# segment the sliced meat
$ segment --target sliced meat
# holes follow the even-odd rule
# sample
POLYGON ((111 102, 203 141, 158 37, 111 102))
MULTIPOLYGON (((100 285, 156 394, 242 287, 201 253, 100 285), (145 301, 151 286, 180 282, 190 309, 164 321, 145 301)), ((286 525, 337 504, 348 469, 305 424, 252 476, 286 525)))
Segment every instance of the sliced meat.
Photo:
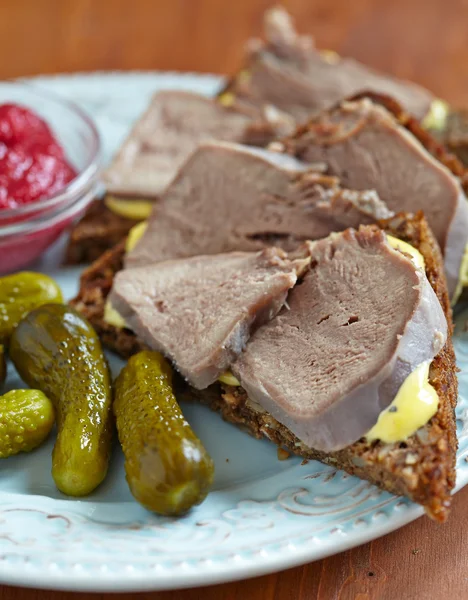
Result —
POLYGON ((311 270, 288 296, 288 308, 254 334, 243 353, 231 368, 250 398, 259 404, 307 445, 315 449, 328 452, 346 447, 366 434, 376 422, 381 411, 391 403, 404 380, 418 365, 433 358, 444 346, 447 336, 447 323, 439 301, 426 277, 407 256, 390 247, 383 232, 369 225, 357 231, 349 230, 317 242, 311 247, 311 270))
POLYGON ((355 189, 375 189, 381 198, 391 210, 410 212, 423 211, 443 251, 449 291, 452 295, 457 284, 461 262, 468 239, 468 205, 459 179, 423 147, 421 143, 404 128, 396 120, 384 107, 366 98, 351 102, 345 102, 330 111, 325 111, 312 120, 285 143, 288 151, 305 161, 323 161, 328 165, 329 173, 340 178, 342 185, 355 189))
MULTIPOLYGON (((466 179, 467 170, 459 158, 454 152, 449 151, 446 141, 437 138, 427 125, 427 121, 425 118, 422 123, 413 117, 393 98, 387 95, 364 90, 363 91, 345 100, 354 101, 367 97, 375 103, 381 105, 389 111, 395 118, 397 122, 401 125, 419 141, 429 153, 445 166, 456 176, 463 180, 466 179)), ((433 103, 431 111, 437 111, 443 102, 438 100, 433 103)), ((466 184, 463 187, 466 194, 467 189, 466 184)), ((428 120, 432 117, 429 115, 428 120)))
POLYGON ((215 139, 234 141, 242 143, 264 146, 279 135, 283 135, 290 131, 295 123, 271 108, 264 109, 238 110, 234 104, 229 107, 223 105, 220 101, 184 91, 163 91, 154 95, 153 99, 144 115, 138 120, 110 166, 104 174, 104 182, 108 191, 115 195, 136 197, 155 198, 165 189, 188 156, 202 140, 215 139))
POLYGON ((265 42, 255 40, 249 44, 246 66, 228 85, 227 90, 237 97, 255 105, 270 103, 300 120, 305 120, 316 112, 330 107, 346 98, 364 89, 387 94, 393 97, 418 119, 422 119, 428 112, 434 97, 429 91, 416 84, 376 71, 352 59, 339 57, 336 53, 316 50, 312 37, 298 35, 294 29, 291 18, 283 8, 274 8, 265 13, 265 42))
POLYGON ((312 167, 287 155, 238 145, 218 142, 201 145, 186 163, 153 211, 146 233, 133 251, 126 258, 126 267, 139 266, 163 260, 206 254, 214 254, 236 250, 255 251, 269 245, 279 246, 286 250, 294 249, 300 241, 324 237, 332 232, 392 215, 373 191, 355 192, 341 189, 337 178, 325 176, 312 167))
POLYGON ((293 287, 299 274, 303 272, 309 261, 309 257, 290 260, 282 250, 270 248, 258 253, 234 253, 212 256, 203 256, 177 261, 169 261, 146 267, 121 271, 116 275, 109 300, 131 329, 151 348, 162 352, 173 361, 176 367, 194 387, 201 389, 213 383, 243 349, 252 329, 269 320, 276 315, 284 303, 289 289, 293 287))

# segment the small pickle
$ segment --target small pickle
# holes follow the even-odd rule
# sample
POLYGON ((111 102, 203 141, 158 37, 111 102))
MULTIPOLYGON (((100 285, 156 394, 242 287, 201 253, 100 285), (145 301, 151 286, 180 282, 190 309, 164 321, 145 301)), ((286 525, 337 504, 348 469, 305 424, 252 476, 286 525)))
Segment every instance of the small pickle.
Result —
POLYGON ((7 371, 7 367, 5 353, 5 348, 1 343, 0 346, 0 384, 2 384, 6 379, 7 371))
POLYGON ((10 337, 14 329, 19 322, 30 310, 47 303, 62 303, 63 301, 61 290, 55 281, 51 278, 43 274, 31 272, 20 272, 15 274, 6 276, 0 278, 0 343, 7 344, 10 337))
POLYGON ((0 458, 5 458, 23 452, 29 452, 38 446, 47 438, 54 424, 54 409, 51 401, 40 390, 27 389, 11 390, 0 397, 0 458))
POLYGON ((183 416, 172 390, 172 371, 165 359, 157 352, 144 351, 133 356, 122 370, 116 382, 114 410, 119 438, 124 451, 126 476, 132 494, 145 507, 160 514, 171 516, 181 515, 204 500, 212 483, 214 471, 213 461, 183 416))
POLYGON ((72 308, 58 304, 48 304, 31 311, 17 326, 11 338, 9 354, 22 379, 32 387, 41 389, 52 401, 57 414, 57 438, 52 457, 52 474, 59 491, 72 496, 84 496, 93 491, 106 476, 111 448, 112 418, 111 403, 111 385, 108 367, 98 337, 89 323, 72 308))

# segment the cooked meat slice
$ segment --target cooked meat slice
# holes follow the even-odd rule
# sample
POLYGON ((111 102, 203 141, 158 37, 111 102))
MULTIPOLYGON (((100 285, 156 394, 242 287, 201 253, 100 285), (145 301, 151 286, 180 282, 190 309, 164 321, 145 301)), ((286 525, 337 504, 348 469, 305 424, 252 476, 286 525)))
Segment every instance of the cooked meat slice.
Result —
POLYGON ((285 142, 289 152, 305 161, 324 161, 328 166, 330 174, 339 177, 343 186, 355 189, 374 189, 389 208, 395 212, 415 212, 423 210, 444 254, 449 291, 452 295, 457 284, 461 262, 468 239, 468 205, 458 177, 454 175, 441 163, 384 108, 367 98, 355 101, 345 102, 331 110, 323 112, 297 131, 293 137, 285 142))
POLYGON ((279 246, 288 251, 294 249, 301 240, 325 238, 330 232, 365 223, 369 223, 392 214, 372 191, 356 192, 341 189, 337 178, 325 176, 312 166, 283 154, 228 143, 214 142, 201 145, 185 164, 154 210, 145 235, 126 259, 126 267, 139 266, 163 260, 206 254, 214 254, 236 250, 255 251, 269 245, 279 246))
POLYGON ((309 261, 308 257, 289 260, 282 250, 270 248, 257 253, 233 253, 164 262, 145 267, 121 271, 116 276, 110 297, 111 306, 118 311, 130 328, 151 348, 161 351, 174 362, 175 366, 192 385, 201 389, 213 383, 243 349, 252 329, 269 320, 276 315, 284 303, 289 289, 293 287, 299 274, 304 271, 309 261))
POLYGON ((429 91, 414 83, 399 79, 370 68, 350 58, 342 58, 332 52, 320 52, 314 46, 313 37, 297 35, 288 12, 281 8, 273 8, 265 13, 264 29, 266 41, 254 40, 249 44, 246 65, 227 86, 227 91, 253 105, 261 105, 269 102, 300 120, 305 120, 317 111, 327 108, 364 89, 387 94, 394 97, 412 114, 419 119, 423 118, 428 112, 434 97, 429 91))
POLYGON ((172 180, 180 166, 201 141, 213 139, 225 140, 262 146, 267 144, 277 136, 291 131, 293 124, 291 120, 270 109, 237 110, 235 106, 226 107, 220 101, 184 91, 163 91, 155 94, 146 112, 136 123, 108 169, 104 174, 104 182, 108 191, 116 195, 138 197, 156 198, 172 180))
POLYGON ((311 248, 311 269, 300 283, 288 295, 288 308, 254 334, 240 357, 232 366, 232 370, 251 399, 260 405, 308 446, 327 452, 341 449, 355 442, 368 432, 376 422, 382 410, 391 403, 404 380, 417 366, 433 359, 443 347, 447 338, 447 322, 438 299, 426 277, 407 256, 395 250, 387 243, 385 233, 371 225, 357 231, 349 230, 317 242, 311 248))

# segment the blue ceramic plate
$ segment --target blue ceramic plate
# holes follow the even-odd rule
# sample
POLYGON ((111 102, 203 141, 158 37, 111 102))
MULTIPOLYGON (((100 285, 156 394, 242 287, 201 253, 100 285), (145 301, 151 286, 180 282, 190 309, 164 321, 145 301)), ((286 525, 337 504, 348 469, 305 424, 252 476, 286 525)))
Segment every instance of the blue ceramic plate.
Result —
MULTIPOLYGON (((409 501, 385 493, 365 482, 316 462, 302 463, 297 457, 278 462, 276 447, 266 441, 254 440, 203 407, 186 405, 183 411, 217 463, 214 489, 205 502, 186 517, 175 520, 154 516, 134 502, 125 481, 122 454, 116 445, 109 476, 99 490, 84 500, 72 500, 57 492, 50 474, 53 439, 34 453, 9 459, 0 463, 0 583, 75 590, 106 591, 169 589, 209 584, 263 574, 325 557, 383 535, 419 517, 423 510, 409 501)), ((212 93, 220 83, 216 77, 149 73, 83 75, 35 79, 36 84, 68 96, 80 104, 96 119, 104 140, 105 152, 108 159, 156 89, 175 87, 212 93)), ((458 489, 468 483, 468 337, 460 329, 455 342, 461 372, 458 423, 460 446, 457 463, 458 489)), ((59 267, 63 241, 35 268, 48 272, 58 280, 69 299, 76 293, 80 270, 59 267)), ((20 383, 11 368, 7 386, 14 388, 20 383)), ((123 363, 114 357, 111 361, 116 374, 123 363)))

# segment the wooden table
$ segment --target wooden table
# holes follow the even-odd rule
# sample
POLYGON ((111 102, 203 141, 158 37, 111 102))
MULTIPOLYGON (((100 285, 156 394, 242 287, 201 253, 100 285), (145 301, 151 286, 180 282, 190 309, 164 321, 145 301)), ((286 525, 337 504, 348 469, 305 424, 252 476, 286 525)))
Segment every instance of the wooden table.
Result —
MULTIPOLYGON (((272 2, 263 0, 0 0, 0 77, 11 77, 30 74, 102 69, 176 69, 228 73, 236 68, 242 55, 242 43, 250 36, 260 34, 262 12, 272 2)), ((271 576, 202 589, 155 594, 123 595, 122 600, 136 597, 147 600, 321 600, 428 599, 435 600, 468 598, 468 493, 467 489, 456 496, 451 518, 447 525, 439 527, 425 518, 379 540, 331 558, 271 576)), ((295 14, 301 30, 314 32, 318 46, 333 48, 391 72, 420 82, 455 104, 468 104, 468 0, 286 0, 282 3, 295 14)), ((101 598, 105 595, 79 595, 6 588, 0 588, 0 600, 40 600, 101 598)))

